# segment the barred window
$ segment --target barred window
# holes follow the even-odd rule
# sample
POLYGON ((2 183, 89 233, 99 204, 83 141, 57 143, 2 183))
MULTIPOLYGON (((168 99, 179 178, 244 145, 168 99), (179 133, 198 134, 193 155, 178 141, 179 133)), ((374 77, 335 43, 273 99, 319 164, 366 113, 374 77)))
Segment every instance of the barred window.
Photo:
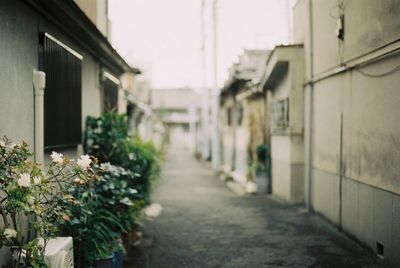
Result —
POLYGON ((272 104, 272 128, 275 129, 280 128, 285 128, 289 126, 289 98, 286 98, 286 99, 275 101, 272 104))
POLYGON ((81 84, 82 56, 67 46, 50 35, 46 33, 40 35, 39 54, 39 66, 46 74, 46 86, 44 98, 44 142, 45 148, 65 147, 74 146, 81 143, 82 128, 81 124, 82 112, 82 86, 81 84))

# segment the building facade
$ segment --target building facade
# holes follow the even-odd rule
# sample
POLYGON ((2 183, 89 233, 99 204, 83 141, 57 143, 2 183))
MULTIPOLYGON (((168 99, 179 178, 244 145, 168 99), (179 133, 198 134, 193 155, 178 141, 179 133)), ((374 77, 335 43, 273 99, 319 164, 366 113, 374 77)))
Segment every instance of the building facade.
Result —
POLYGON ((343 0, 339 1, 298 0, 294 8, 294 42, 304 44, 306 80, 304 81, 305 105, 305 180, 306 203, 308 207, 322 215, 369 247, 390 266, 400 267, 400 232, 398 228, 400 216, 399 144, 400 136, 400 127, 398 123, 400 98, 399 84, 400 46, 400 22, 398 18, 400 11, 400 2, 395 0, 379 1, 370 0, 360 1, 343 0))
POLYGON ((199 153, 201 141, 200 113, 201 105, 201 96, 199 92, 197 92, 190 88, 157 89, 153 89, 151 92, 151 107, 155 115, 163 124, 167 132, 168 138, 170 145, 179 147, 190 150, 193 153, 199 153))
POLYGON ((272 180, 272 193, 292 203, 304 203, 304 180, 303 176, 304 172, 304 135, 303 115, 304 111, 303 88, 303 82, 305 78, 304 67, 304 53, 302 45, 283 45, 275 47, 268 59, 260 87, 261 89, 266 91, 267 106, 271 116, 270 125, 270 137, 272 180))
MULTIPOLYGON (((83 132, 87 115, 98 116, 105 110, 118 110, 118 96, 120 88, 119 78, 124 72, 135 72, 112 47, 104 36, 81 10, 74 1, 15 0, 17 1, 0 0, 0 22, 2 26, 0 33, 0 82, 0 135, 9 137, 14 142, 26 141, 34 152, 34 160, 40 163, 47 160, 45 156, 55 150, 76 159, 82 151, 83 132)), ((6 265, 10 257, 8 249, 1 249, 0 254, 0 265, 6 265)))
POLYGON ((232 177, 234 181, 244 185, 249 181, 253 180, 253 165, 256 160, 256 149, 258 145, 268 143, 269 145, 269 135, 266 111, 266 101, 262 92, 258 88, 265 65, 266 60, 270 52, 267 50, 246 50, 239 58, 238 62, 233 64, 230 70, 230 75, 221 91, 220 116, 222 136, 222 169, 227 177, 232 177))

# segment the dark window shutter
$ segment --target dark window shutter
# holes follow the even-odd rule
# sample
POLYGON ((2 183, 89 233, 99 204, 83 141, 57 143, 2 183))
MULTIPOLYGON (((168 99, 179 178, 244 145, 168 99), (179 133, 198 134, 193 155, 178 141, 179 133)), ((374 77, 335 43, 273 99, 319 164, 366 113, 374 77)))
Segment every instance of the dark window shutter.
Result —
POLYGON ((41 58, 42 69, 46 74, 46 86, 44 100, 44 143, 46 148, 62 147, 73 146, 81 143, 82 127, 81 128, 82 107, 81 78, 82 68, 81 58, 76 55, 64 45, 47 35, 41 36, 41 58))

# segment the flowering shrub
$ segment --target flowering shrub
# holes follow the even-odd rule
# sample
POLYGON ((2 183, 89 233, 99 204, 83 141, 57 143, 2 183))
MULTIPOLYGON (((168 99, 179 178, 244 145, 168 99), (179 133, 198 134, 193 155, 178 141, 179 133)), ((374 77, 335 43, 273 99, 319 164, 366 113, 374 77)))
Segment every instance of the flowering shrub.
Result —
POLYGON ((28 160, 33 155, 29 152, 28 145, 24 142, 17 144, 11 144, 5 137, 0 143, 0 214, 4 224, 4 228, 0 230, 0 248, 6 246, 10 248, 13 256, 13 267, 45 267, 44 258, 44 250, 48 239, 58 233, 57 224, 71 221, 71 211, 65 209, 59 200, 67 200, 72 203, 76 201, 66 193, 71 183, 87 184, 98 177, 91 167, 92 160, 87 156, 83 156, 75 163, 62 155, 54 152, 51 155, 52 161, 44 171, 43 167, 28 160), (21 225, 18 221, 23 214, 37 220, 29 223, 28 233, 35 233, 37 238, 42 236, 44 243, 40 244, 38 239, 24 236, 21 225))

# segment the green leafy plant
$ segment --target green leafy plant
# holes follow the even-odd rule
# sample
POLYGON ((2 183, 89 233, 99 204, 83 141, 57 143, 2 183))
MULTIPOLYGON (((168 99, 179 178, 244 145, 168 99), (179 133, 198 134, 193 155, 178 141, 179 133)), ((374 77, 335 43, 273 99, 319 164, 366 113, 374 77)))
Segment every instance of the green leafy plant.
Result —
POLYGON ((256 148, 256 152, 257 160, 255 163, 255 170, 256 174, 260 174, 263 173, 265 174, 269 172, 269 150, 267 145, 265 144, 259 144, 256 148))
POLYGON ((58 226, 62 235, 71 236, 74 238, 75 256, 76 267, 91 267, 96 259, 110 256, 120 246, 119 239, 124 231, 125 233, 136 220, 139 209, 143 206, 143 202, 137 190, 133 188, 136 178, 134 174, 120 167, 114 166, 108 163, 104 163, 93 168, 101 175, 94 180, 89 181, 83 188, 77 180, 77 184, 69 188, 69 198, 60 201, 62 206, 65 210, 70 211, 71 217, 69 221, 60 222, 58 226))
POLYGON ((158 177, 160 169, 160 153, 156 148, 152 142, 145 142, 139 137, 131 138, 128 134, 127 116, 114 113, 107 113, 98 118, 92 117, 87 117, 84 146, 85 152, 98 158, 100 162, 109 162, 114 165, 122 167, 127 170, 136 175, 135 187, 142 196, 146 203, 150 203, 150 195, 151 183, 158 177))
POLYGON ((121 167, 112 165, 109 163, 103 163, 99 166, 103 173, 101 179, 95 183, 95 188, 96 192, 101 198, 101 206, 106 209, 113 212, 118 218, 123 228, 120 232, 127 231, 132 225, 136 223, 140 209, 144 206, 143 196, 136 190, 137 181, 138 177, 131 172, 121 167))

